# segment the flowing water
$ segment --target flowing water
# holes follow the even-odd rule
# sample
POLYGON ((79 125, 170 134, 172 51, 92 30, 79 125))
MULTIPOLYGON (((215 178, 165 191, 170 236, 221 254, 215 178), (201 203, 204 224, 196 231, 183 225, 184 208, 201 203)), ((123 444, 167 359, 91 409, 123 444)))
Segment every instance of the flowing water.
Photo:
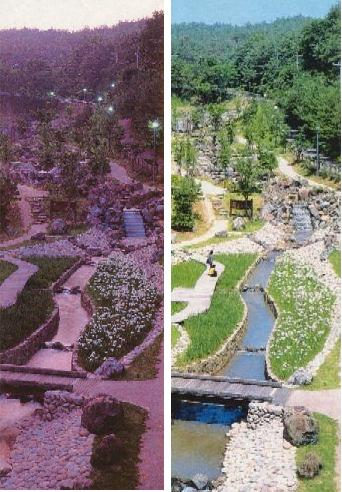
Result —
POLYGON ((192 402, 181 400, 173 400, 172 405, 173 420, 172 427, 172 476, 183 479, 190 479, 198 473, 203 473, 211 480, 216 479, 220 474, 226 443, 226 433, 232 423, 242 420, 246 415, 246 410, 240 406, 228 407, 219 404, 209 403, 192 402))
POLYGON ((310 213, 308 209, 305 205, 301 204, 295 204, 293 207, 293 225, 295 232, 295 239, 297 243, 301 244, 305 242, 311 235, 313 231, 311 218, 310 213))
POLYGON ((267 343, 275 322, 275 317, 266 301, 265 302, 264 293, 260 288, 265 289, 267 285, 275 264, 277 253, 272 252, 258 263, 247 280, 244 292, 242 292, 242 296, 247 306, 247 325, 245 334, 241 343, 240 350, 237 351, 231 360, 218 374, 226 377, 235 378, 266 380, 265 367, 265 351, 267 343))

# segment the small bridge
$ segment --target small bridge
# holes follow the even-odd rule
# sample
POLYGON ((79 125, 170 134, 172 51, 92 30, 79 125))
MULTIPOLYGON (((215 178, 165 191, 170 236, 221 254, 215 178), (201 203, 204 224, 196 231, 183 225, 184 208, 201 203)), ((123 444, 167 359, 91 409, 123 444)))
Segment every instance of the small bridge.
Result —
POLYGON ((41 368, 34 368, 26 366, 18 366, 10 364, 0 364, 0 392, 8 389, 13 390, 37 392, 51 390, 58 390, 73 391, 74 384, 80 380, 78 379, 86 379, 86 372, 67 371, 41 368))
POLYGON ((273 402, 276 395, 282 387, 280 383, 272 381, 247 380, 227 378, 219 376, 203 375, 180 373, 172 373, 172 380, 171 385, 172 395, 179 396, 181 395, 188 398, 193 399, 197 398, 209 401, 218 400, 222 401, 235 400, 241 400, 246 402, 254 400, 261 401, 273 402))

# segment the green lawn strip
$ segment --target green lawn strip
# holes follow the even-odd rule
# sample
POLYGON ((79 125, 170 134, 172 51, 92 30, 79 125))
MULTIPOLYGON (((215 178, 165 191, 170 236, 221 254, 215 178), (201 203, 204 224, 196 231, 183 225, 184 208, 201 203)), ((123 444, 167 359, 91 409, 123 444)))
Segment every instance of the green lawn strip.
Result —
POLYGON ((296 492, 333 492, 337 490, 335 479, 335 471, 336 449, 338 442, 338 425, 336 421, 324 415, 316 413, 314 415, 319 425, 319 440, 317 444, 307 445, 296 448, 296 459, 297 465, 302 463, 306 454, 311 452, 314 453, 320 457, 323 467, 321 470, 319 475, 311 479, 299 478, 299 485, 296 492))
POLYGON ((218 281, 209 310, 206 312, 190 318, 184 322, 184 327, 188 332, 191 342, 185 353, 181 355, 178 361, 178 365, 184 365, 209 356, 217 351, 224 342, 234 331, 242 318, 244 309, 242 300, 239 292, 237 289, 238 282, 243 278, 246 272, 256 259, 258 255, 252 254, 231 254, 233 255, 220 254, 215 257, 216 260, 224 265, 225 269, 218 281))
POLYGON ((172 266, 172 270, 171 275, 172 279, 171 282, 172 286, 172 290, 179 287, 188 288, 193 288, 199 278, 203 273, 206 269, 206 265, 193 260, 189 260, 191 261, 182 262, 172 266))
POLYGON ((172 302, 171 305, 171 314, 173 315, 183 310, 187 305, 187 303, 185 302, 172 302))
POLYGON ((180 333, 178 329, 174 326, 171 326, 171 345, 173 349, 176 345, 180 337, 180 333))
MULTIPOLYGON (((143 409, 129 403, 123 402, 124 417, 123 424, 118 427, 115 431, 115 436, 119 438, 123 444, 123 448, 116 463, 111 466, 99 469, 93 468, 90 478, 94 481, 92 489, 99 490, 136 490, 139 484, 139 461, 141 441, 146 428, 146 424, 147 412, 143 409)), ((99 445, 106 436, 95 436, 93 447, 99 445)))
POLYGON ((336 249, 330 253, 330 254, 328 258, 333 267, 334 270, 336 274, 340 279, 341 277, 341 251, 336 249))
POLYGON ((340 388, 340 370, 341 340, 339 339, 336 343, 333 349, 326 358, 326 359, 319 369, 313 380, 312 384, 302 386, 302 389, 308 390, 312 390, 333 389, 340 388))
POLYGON ((227 237, 213 237, 207 240, 199 242, 190 246, 185 246, 184 249, 189 250, 197 249, 202 248, 208 247, 209 248, 214 245, 223 243, 237 239, 238 239, 244 235, 239 233, 237 234, 228 234, 227 237))
POLYGON ((152 379, 157 376, 157 369, 158 361, 160 357, 161 353, 161 346, 163 338, 163 334, 160 334, 151 345, 144 350, 141 354, 137 356, 130 366, 126 368, 124 372, 115 376, 111 379, 118 380, 141 380, 152 379))
POLYGON ((308 266, 295 264, 292 260, 283 257, 277 264, 271 276, 269 287, 269 292, 277 304, 278 310, 278 317, 275 330, 272 335, 269 354, 272 371, 278 377, 283 380, 287 380, 296 369, 306 366, 323 348, 326 339, 329 333, 335 297, 333 293, 317 279, 312 269, 308 266))
POLYGON ((3 260, 0 260, 0 284, 8 277, 17 270, 17 266, 13 264, 3 260))
POLYGON ((53 299, 52 292, 46 289, 62 275, 78 258, 53 258, 31 257, 24 259, 35 264, 41 268, 31 278, 18 296, 16 303, 12 306, 4 309, 0 309, 0 350, 4 350, 15 346, 31 334, 46 320, 53 310, 53 299))

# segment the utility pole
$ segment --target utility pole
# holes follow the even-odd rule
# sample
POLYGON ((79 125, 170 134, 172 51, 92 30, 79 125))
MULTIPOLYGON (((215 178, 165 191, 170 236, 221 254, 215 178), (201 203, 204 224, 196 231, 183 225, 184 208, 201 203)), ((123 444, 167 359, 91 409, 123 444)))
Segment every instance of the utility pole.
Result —
POLYGON ((319 154, 319 147, 320 141, 319 143, 320 131, 320 127, 317 127, 316 130, 316 167, 317 175, 318 175, 320 167, 319 154))

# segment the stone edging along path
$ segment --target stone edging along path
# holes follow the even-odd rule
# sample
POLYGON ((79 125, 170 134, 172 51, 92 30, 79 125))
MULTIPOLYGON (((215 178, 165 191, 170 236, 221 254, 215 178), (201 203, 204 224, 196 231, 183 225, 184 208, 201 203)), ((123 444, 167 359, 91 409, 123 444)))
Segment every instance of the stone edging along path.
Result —
POLYGON ((38 271, 38 267, 30 263, 14 257, 10 255, 0 255, 0 259, 7 262, 17 266, 17 269, 1 283, 0 288, 0 309, 7 308, 15 304, 18 296, 21 292, 30 278, 32 276, 38 271))

